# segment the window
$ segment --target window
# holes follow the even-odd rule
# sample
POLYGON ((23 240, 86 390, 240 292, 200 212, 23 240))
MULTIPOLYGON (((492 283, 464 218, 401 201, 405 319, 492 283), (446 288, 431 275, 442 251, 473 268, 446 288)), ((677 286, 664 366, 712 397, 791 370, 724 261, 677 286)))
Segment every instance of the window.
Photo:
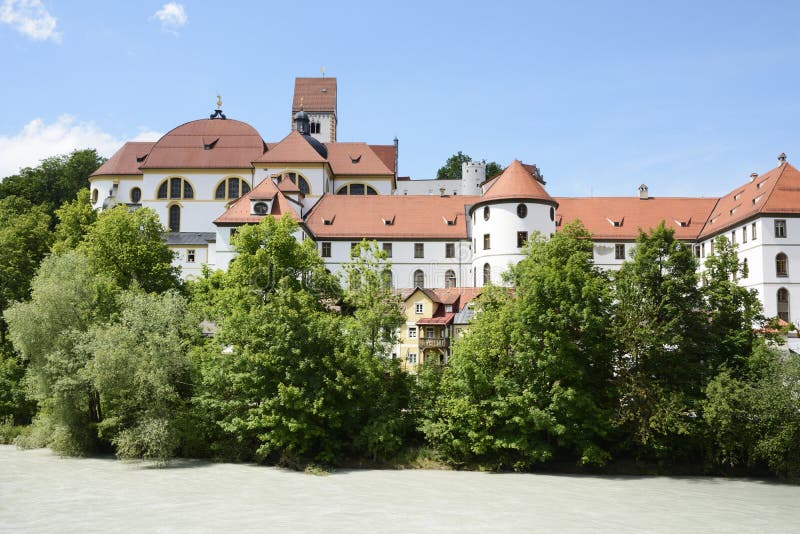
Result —
POLYGON ((415 304, 415 313, 418 314, 422 314, 424 310, 424 304, 420 302, 416 303, 415 304))
POLYGON ((187 263, 195 263, 196 252, 195 249, 188 249, 187 252, 187 263))
POLYGON ((448 304, 446 305, 445 306, 445 313, 452 313, 453 311, 453 306, 452 304, 448 304))
POLYGON ((417 337, 417 327, 408 327, 408 338, 411 339, 416 339, 417 337))
POLYGON ((414 246, 414 258, 424 258, 424 244, 422 243, 415 243, 414 246))
POLYGON ((296 185, 300 191, 304 195, 308 195, 310 192, 310 187, 308 182, 301 174, 294 172, 286 172, 280 175, 280 180, 287 179, 296 185))
POLYGON ((757 229, 755 221, 751 226, 751 234, 752 240, 756 240, 757 238, 757 229))
POLYGON ((732 230, 731 235, 731 244, 737 244, 736 236, 736 232, 732 230))
POLYGON ((321 126, 319 122, 310 122, 310 133, 313 134, 319 134, 320 132, 320 126, 321 126))
POLYGON ((701 257, 701 249, 700 245, 695 245, 694 248, 694 252, 696 257, 699 258, 701 257))
POLYGON ((776 276, 783 277, 788 276, 788 259, 785 253, 778 253, 775 260, 776 268, 776 276))
POLYGON ((777 292, 777 314, 778 318, 783 320, 789 323, 789 294, 788 290, 784 288, 780 288, 777 292))
POLYGON ((168 214, 168 226, 170 232, 180 232, 180 225, 181 209, 179 205, 173 205, 169 207, 168 214))
POLYGON ((408 364, 416 364, 417 362, 417 353, 408 352, 406 360, 408 364))
POLYGON ((491 268, 489 264, 490 263, 485 263, 483 267, 483 285, 488 285, 491 281, 491 268))
POLYGON ((705 243, 702 243, 700 247, 701 253, 701 257, 705 258, 705 243))
POLYGON ((490 240, 490 234, 484 234, 483 237, 483 249, 485 250, 489 250, 491 245, 490 240))
POLYGON ((163 181, 160 185, 157 191, 157 199, 164 199, 169 198, 172 199, 191 199, 194 197, 192 185, 187 181, 179 177, 175 177, 163 181))
POLYGON ((625 244, 615 244, 615 259, 622 260, 626 259, 625 258, 625 244))
POLYGON ((392 247, 392 243, 383 243, 382 246, 383 250, 386 254, 387 259, 388 258, 392 258, 392 251, 393 253, 392 247))
POLYGON ((322 242, 321 245, 321 257, 326 258, 332 257, 331 256, 331 242, 322 242))
POLYGON ((414 287, 420 287, 420 288, 424 287, 424 274, 422 270, 416 270, 413 275, 414 287))
POLYGON ((261 216, 269 214, 269 203, 259 201, 252 204, 252 208, 253 214, 261 216))
POLYGON ((359 242, 351 242, 350 246, 351 254, 359 244, 359 242))
POLYGON ((425 338, 426 338, 430 339, 435 337, 435 329, 432 327, 426 327, 425 330, 425 338))
POLYGON ((448 258, 454 258, 455 256, 455 244, 453 243, 446 243, 445 246, 445 257, 448 258))
POLYGON ((381 274, 384 287, 389 288, 394 288, 393 275, 392 270, 387 268, 383 270, 381 274))
POLYGON ((555 209, 554 207, 550 207, 550 217, 551 221, 554 221, 555 219, 555 209))
POLYGON ((349 184, 343 186, 337 190, 336 195, 378 195, 378 192, 372 187, 368 185, 362 184, 349 184))
POLYGON ((92 192, 92 204, 96 204, 98 200, 99 192, 96 188, 92 192))
POLYGON ((245 180, 238 177, 231 177, 220 182, 215 189, 215 200, 234 200, 250 192, 250 184, 245 180))
POLYGON ((749 274, 749 267, 748 260, 749 259, 745 258, 742 263, 742 278, 744 279, 748 278, 749 274))
POLYGON ((519 218, 524 218, 526 217, 528 212, 527 207, 525 204, 519 204, 517 207, 517 214, 519 218))
POLYGON ((525 246, 528 240, 528 232, 520 231, 522 232, 517 232, 517 248, 521 248, 525 246))
POLYGON ((445 288, 449 288, 457 286, 456 285, 456 276, 454 271, 452 270, 447 270, 445 274, 445 288))
POLYGON ((745 244, 748 242, 747 233, 747 229, 746 227, 742 227, 742 243, 745 244))
POLYGON ((141 189, 138 187, 134 187, 133 189, 132 187, 130 194, 131 202, 134 204, 138 204, 141 200, 141 189))
POLYGON ((787 234, 786 229, 786 220, 774 220, 775 234, 775 238, 785 238, 787 234))
POLYGON ((489 206, 485 206, 483 210, 483 217, 485 221, 488 221, 490 217, 490 210, 489 206))

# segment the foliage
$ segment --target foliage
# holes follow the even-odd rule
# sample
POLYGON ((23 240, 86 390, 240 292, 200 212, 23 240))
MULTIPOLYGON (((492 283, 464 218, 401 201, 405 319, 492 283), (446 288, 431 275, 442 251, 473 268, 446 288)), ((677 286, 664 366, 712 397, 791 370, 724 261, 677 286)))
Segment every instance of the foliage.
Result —
MULTIPOLYGON (((437 172, 437 179, 462 179, 462 164, 473 161, 470 156, 458 151, 457 153, 449 157, 441 168, 437 172)), ((491 162, 486 163, 486 178, 489 179, 500 174, 504 168, 492 160, 491 162)))
POLYGON ((104 211, 90 227, 78 249, 88 257, 93 268, 97 271, 111 277, 121 289, 138 287, 147 292, 157 292, 177 288, 179 284, 177 268, 172 266, 173 252, 168 248, 163 239, 165 231, 157 215, 153 210, 146 208, 139 209, 129 212, 127 206, 121 205, 112 209, 104 211))
POLYGON ((9 342, 0 346, 0 419, 9 418, 16 424, 29 424, 35 412, 36 404, 27 397, 23 382, 25 368, 24 364, 14 352, 9 342))
POLYGON ((54 212, 58 220, 55 230, 55 241, 51 251, 56 254, 76 248, 97 219, 98 213, 91 207, 89 189, 79 189, 76 199, 65 203, 54 212))

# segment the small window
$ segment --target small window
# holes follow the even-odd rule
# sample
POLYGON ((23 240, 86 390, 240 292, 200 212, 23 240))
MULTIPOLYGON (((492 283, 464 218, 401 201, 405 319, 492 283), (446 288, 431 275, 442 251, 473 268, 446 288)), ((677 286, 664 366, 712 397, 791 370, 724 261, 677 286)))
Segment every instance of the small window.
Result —
POLYGON ((99 196, 99 192, 98 189, 94 189, 92 192, 92 204, 96 204, 98 201, 99 196))
POLYGON ((485 206, 483 210, 483 217, 485 221, 488 221, 490 217, 490 210, 489 206, 485 206))
POLYGON ((700 255, 701 258, 705 258, 705 243, 703 243, 702 245, 701 243, 700 250, 701 254, 700 255))
POLYGON ((445 257, 448 258, 455 258, 455 244, 453 243, 446 243, 445 246, 445 257))
POLYGON ((382 246, 383 250, 386 254, 387 259, 388 258, 392 258, 392 251, 393 253, 392 247, 392 243, 383 243, 382 246))
POLYGON ((788 277, 788 259, 785 253, 779 253, 776 257, 775 261, 776 267, 776 276, 781 277, 788 277))
POLYGON ((527 207, 525 204, 519 204, 517 207, 517 214, 519 218, 523 218, 524 219, 527 215, 528 212, 527 207))
POLYGON ((319 122, 310 122, 310 133, 313 134, 319 134, 320 132, 320 126, 321 126, 319 122))
POLYGON ((136 204, 140 203, 141 199, 141 190, 139 187, 135 187, 131 189, 130 196, 132 204, 136 204))
POLYGON ((701 249, 700 245, 695 245, 694 248, 694 253, 697 258, 700 258, 701 256, 701 249))
POLYGON ((746 227, 742 227, 742 232, 741 230, 742 236, 742 243, 745 244, 748 242, 747 232, 747 228, 746 227))
POLYGON ((775 232, 775 238, 786 238, 787 234, 786 225, 786 220, 774 220, 775 232))
POLYGON ((331 256, 331 242, 322 242, 321 245, 321 257, 326 258, 332 257, 331 256))
POLYGON ((422 303, 415 303, 415 313, 418 314, 422 314, 424 310, 424 304, 422 303))
POLYGON ((408 352, 406 360, 408 364, 416 364, 417 362, 417 353, 408 352))
POLYGON ((550 207, 550 217, 551 221, 554 221, 555 219, 555 209, 554 207, 550 207))
POLYGON ((757 238, 757 227, 755 221, 751 226, 751 234, 752 240, 756 240, 757 238))
POLYGON ((491 268, 489 263, 485 263, 483 267, 483 285, 485 285, 490 284, 491 280, 491 268))
POLYGON ((745 258, 742 263, 742 273, 741 275, 743 279, 747 279, 749 275, 749 267, 748 260, 749 259, 745 258))
POLYGON ((456 287, 456 276, 454 271, 452 270, 447 270, 445 274, 445 288, 449 288, 456 287))
POLYGON ((424 258, 424 244, 422 243, 415 243, 414 246, 414 258, 424 258))
POLYGON ((424 287, 424 274, 422 270, 416 270, 414 273, 414 286, 416 287, 420 287, 420 288, 424 287))
POLYGON ((187 252, 187 263, 195 263, 196 254, 196 250, 194 249, 188 249, 187 252))
POLYGON ((777 314, 778 318, 784 321, 789 322, 790 319, 789 314, 789 294, 788 290, 784 288, 780 288, 777 292, 777 314))
POLYGON ((615 244, 615 259, 622 260, 626 259, 625 258, 625 244, 615 244))
POLYGON ((522 231, 518 232, 517 233, 517 247, 520 248, 524 247, 527 243, 528 239, 528 232, 522 231))
POLYGON ((364 184, 350 184, 350 195, 364 195, 365 193, 365 188, 364 184))
POLYGON ((491 247, 490 238, 490 234, 484 234, 483 237, 483 249, 488 251, 491 247))
POLYGON ((173 205, 169 207, 168 214, 168 226, 170 232, 180 232, 180 225, 181 209, 179 205, 173 205))
POLYGON ((453 311, 453 306, 452 304, 448 304, 446 305, 445 306, 445 313, 452 313, 453 311))
POLYGON ((170 199, 190 199, 194 198, 193 188, 189 182, 179 177, 174 177, 163 181, 160 185, 157 191, 157 199, 164 199, 168 198, 168 193, 170 199))
POLYGON ((731 235, 731 243, 733 244, 737 244, 736 232, 732 230, 731 235))

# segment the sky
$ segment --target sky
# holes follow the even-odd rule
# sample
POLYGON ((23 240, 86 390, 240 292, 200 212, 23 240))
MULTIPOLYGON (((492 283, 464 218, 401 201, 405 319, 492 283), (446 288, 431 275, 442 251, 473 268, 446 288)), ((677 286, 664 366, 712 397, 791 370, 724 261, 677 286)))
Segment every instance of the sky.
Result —
POLYGON ((184 122, 208 117, 220 92, 226 116, 252 124, 267 142, 280 141, 289 131, 294 77, 327 75, 338 79, 338 140, 386 144, 399 137, 399 175, 430 179, 449 156, 458 151, 505 166, 515 159, 539 165, 552 196, 633 196, 644 182, 653 196, 719 196, 746 182, 751 172, 763 173, 776 166, 779 152, 800 163, 800 2, 677 1, 443 2, 370 2, 178 1, 0 0, 0 110, 0 176, 7 176, 46 157, 92 146, 108 157, 126 140, 153 140, 184 122))

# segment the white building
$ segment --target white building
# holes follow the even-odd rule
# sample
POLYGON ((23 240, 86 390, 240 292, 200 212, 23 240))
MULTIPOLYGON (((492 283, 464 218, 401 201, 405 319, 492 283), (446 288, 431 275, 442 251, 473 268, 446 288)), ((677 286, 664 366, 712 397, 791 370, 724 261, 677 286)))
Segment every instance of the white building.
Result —
POLYGON ((127 143, 91 176, 92 205, 99 210, 119 203, 154 208, 168 229, 167 244, 176 251, 176 261, 186 278, 198 275, 203 264, 224 270, 234 256, 230 237, 240 225, 258 223, 263 217, 290 214, 299 224, 297 239, 314 239, 328 268, 335 273, 349 260, 351 246, 362 239, 377 240, 391 257, 393 286, 401 288, 477 287, 502 281, 502 273, 522 258, 522 246, 535 231, 549 237, 570 220, 580 219, 594 237, 595 264, 607 269, 616 269, 629 257, 638 231, 652 228, 663 222, 703 260, 711 251, 711 240, 721 234, 736 242, 749 274, 739 282, 758 291, 766 313, 800 325, 800 174, 781 153, 777 167, 760 176, 753 174, 748 182, 719 198, 664 198, 651 196, 644 185, 631 197, 579 198, 551 198, 537 168, 515 161, 500 175, 486 182, 484 165, 478 161, 463 165, 463 180, 397 180, 398 141, 388 145, 336 141, 336 78, 296 80, 292 129, 280 142, 265 142, 253 127, 216 111, 211 118, 192 121, 175 128, 155 143, 127 143))

